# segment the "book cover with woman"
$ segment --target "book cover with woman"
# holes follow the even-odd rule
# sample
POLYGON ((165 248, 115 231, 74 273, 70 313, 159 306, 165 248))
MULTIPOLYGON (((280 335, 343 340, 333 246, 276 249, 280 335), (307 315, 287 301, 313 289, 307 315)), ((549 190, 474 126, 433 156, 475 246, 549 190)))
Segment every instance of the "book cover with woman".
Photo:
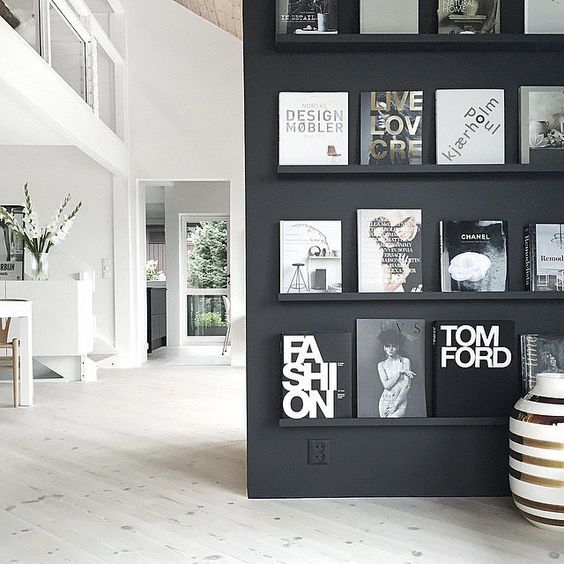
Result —
POLYGON ((358 417, 396 418, 405 417, 427 417, 425 377, 425 320, 409 319, 358 319, 357 324, 357 395, 358 417))

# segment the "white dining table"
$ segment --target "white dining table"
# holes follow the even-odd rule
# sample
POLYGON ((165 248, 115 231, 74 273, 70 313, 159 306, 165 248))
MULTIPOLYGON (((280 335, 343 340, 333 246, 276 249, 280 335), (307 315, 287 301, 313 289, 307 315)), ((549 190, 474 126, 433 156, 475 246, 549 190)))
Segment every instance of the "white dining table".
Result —
POLYGON ((0 299, 0 318, 5 318, 10 317, 19 319, 19 331, 17 336, 20 341, 20 395, 19 406, 33 406, 33 368, 32 345, 32 302, 27 300, 15 299, 0 299))

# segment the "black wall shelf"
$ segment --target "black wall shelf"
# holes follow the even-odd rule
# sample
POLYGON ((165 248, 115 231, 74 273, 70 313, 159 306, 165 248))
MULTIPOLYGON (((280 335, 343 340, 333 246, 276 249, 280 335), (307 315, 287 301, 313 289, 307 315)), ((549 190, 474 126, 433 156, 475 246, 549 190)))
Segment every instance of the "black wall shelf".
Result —
POLYGON ((279 426, 286 428, 309 428, 332 427, 416 427, 443 426, 471 427, 490 426, 508 426, 509 422, 508 418, 500 417, 440 418, 431 417, 427 418, 413 418, 391 419, 366 418, 336 419, 303 419, 299 420, 287 419, 279 419, 279 426))
POLYGON ((354 293, 349 293, 278 293, 278 302, 354 302, 367 301, 371 302, 378 301, 383 302, 406 301, 411 302, 426 301, 449 302, 484 301, 497 301, 501 302, 510 301, 564 301, 564 293, 556 292, 451 292, 391 293, 354 293))
POLYGON ((564 161, 561 165, 542 166, 533 164, 467 165, 440 165, 434 164, 389 166, 349 165, 305 166, 278 166, 277 171, 279 176, 309 176, 313 177, 328 176, 342 176, 349 175, 353 176, 394 175, 417 176, 454 175, 479 175, 483 176, 508 174, 531 175, 564 174, 564 161))
POLYGON ((493 50, 506 51, 558 51, 564 47, 564 35, 511 34, 459 35, 417 34, 314 34, 310 35, 276 35, 275 46, 276 50, 283 52, 366 52, 407 51, 416 52, 439 51, 489 51, 493 50))

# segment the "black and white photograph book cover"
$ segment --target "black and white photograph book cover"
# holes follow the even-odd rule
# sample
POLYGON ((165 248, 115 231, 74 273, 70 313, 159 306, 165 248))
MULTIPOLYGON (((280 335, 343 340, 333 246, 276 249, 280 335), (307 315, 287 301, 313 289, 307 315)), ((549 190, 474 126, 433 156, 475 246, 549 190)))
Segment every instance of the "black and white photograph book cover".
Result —
POLYGON ((323 220, 299 220, 291 221, 285 220, 280 222, 280 293, 342 293, 341 240, 341 221, 323 220))
POLYGON ((436 90, 436 152, 437 164, 445 165, 468 164, 505 164, 505 102, 504 89, 466 89, 452 90, 436 90))
POLYGON ((525 227, 525 251, 526 287, 527 291, 564 292, 564 224, 532 224, 525 227))
POLYGON ((500 33, 500 0, 438 0, 438 30, 440 34, 491 34, 500 33))
POLYGON ((386 166, 393 165, 422 165, 423 91, 417 90, 407 91, 374 91, 361 93, 361 164, 386 166))
POLYGON ((475 221, 440 221, 441 288, 443 292, 502 292, 508 290, 507 263, 507 241, 508 225, 506 220, 479 220, 475 221))
POLYGON ((531 87, 520 87, 520 129, 521 163, 526 164, 561 164, 564 160, 564 86, 553 86, 531 87))
POLYGON ((352 340, 350 332, 284 332, 281 336, 282 370, 282 417, 293 419, 343 418, 352 418, 352 340))
POLYGON ((357 211, 359 292, 423 292, 422 267, 422 242, 421 238, 422 214, 421 209, 390 209, 378 210, 365 209, 357 211))
POLYGON ((338 32, 338 0, 277 0, 277 34, 324 34, 322 33, 335 34, 338 32))
POLYGON ((357 409, 359 418, 386 418, 427 417, 425 371, 425 321, 421 319, 357 319, 357 409))
POLYGON ((524 7, 525 13, 524 30, 526 34, 564 34, 564 0, 525 0, 524 7))
MULTIPOLYGON (((4 221, 0 220, 0 280, 24 280, 24 245, 23 238, 10 229, 4 221)), ((23 206, 6 205, 4 208, 13 215, 20 226, 23 226, 23 206)))
POLYGON ((348 92, 279 92, 279 165, 348 165, 348 92))
POLYGON ((508 417, 514 404, 520 396, 521 382, 516 354, 515 325, 513 321, 505 320, 442 320, 433 322, 435 417, 508 417))

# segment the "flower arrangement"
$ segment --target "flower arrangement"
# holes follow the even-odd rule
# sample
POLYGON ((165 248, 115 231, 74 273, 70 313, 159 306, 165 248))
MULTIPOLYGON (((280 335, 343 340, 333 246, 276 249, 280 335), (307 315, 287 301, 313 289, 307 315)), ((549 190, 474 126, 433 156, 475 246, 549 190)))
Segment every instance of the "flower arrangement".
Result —
POLYGON ((72 226, 73 222, 83 203, 79 202, 69 214, 64 213, 70 201, 71 195, 67 195, 54 213, 50 223, 44 226, 38 225, 38 214, 34 211, 27 182, 24 186, 24 202, 23 225, 20 225, 9 211, 0 205, 0 221, 4 222, 6 226, 22 238, 25 246, 30 252, 35 261, 40 263, 42 255, 48 253, 51 248, 61 243, 67 236, 72 226))

